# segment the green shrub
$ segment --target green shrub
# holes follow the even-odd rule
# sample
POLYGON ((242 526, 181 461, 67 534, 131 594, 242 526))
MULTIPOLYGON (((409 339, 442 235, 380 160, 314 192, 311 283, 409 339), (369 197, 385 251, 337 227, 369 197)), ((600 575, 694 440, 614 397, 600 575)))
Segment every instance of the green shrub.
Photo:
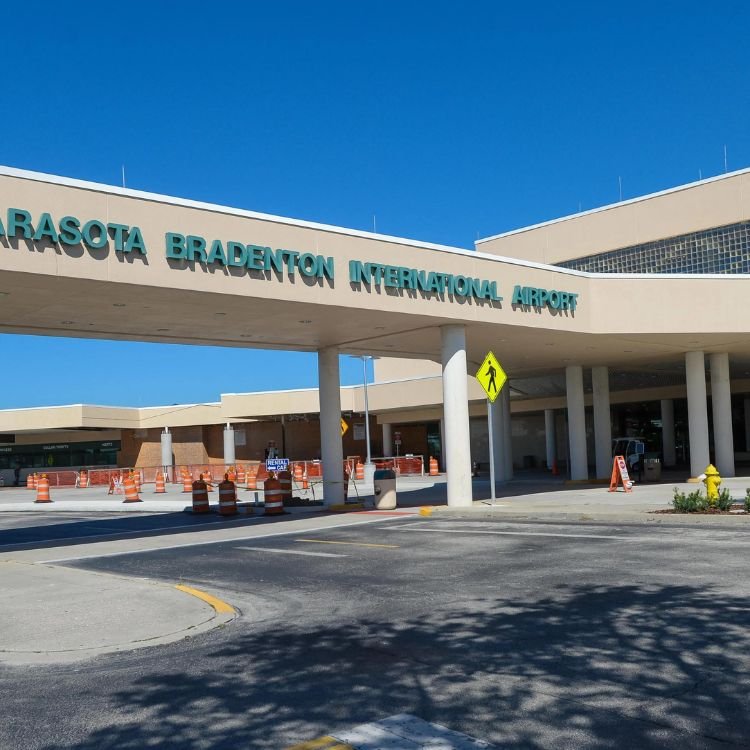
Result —
POLYGON ((687 494, 680 491, 675 486, 673 497, 673 507, 675 511, 685 513, 706 511, 710 506, 707 499, 699 489, 687 494))
POLYGON ((728 511, 732 507, 733 501, 730 491, 727 489, 721 489, 719 492, 719 496, 713 506, 717 508, 721 511, 728 511))
POLYGON ((746 488, 746 495, 744 500, 744 504, 745 510, 746 512, 750 513, 750 488, 746 488))

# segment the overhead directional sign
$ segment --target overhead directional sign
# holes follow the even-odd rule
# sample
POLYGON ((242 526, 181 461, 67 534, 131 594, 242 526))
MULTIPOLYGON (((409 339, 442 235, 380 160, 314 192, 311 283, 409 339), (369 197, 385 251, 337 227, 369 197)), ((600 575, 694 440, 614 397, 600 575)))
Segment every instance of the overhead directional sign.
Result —
POLYGON ((342 417, 341 420, 341 436, 343 437, 346 432, 348 431, 349 427, 348 423, 342 417))
POLYGON ((493 352, 489 351, 475 376, 478 381, 486 393, 490 402, 494 402, 507 380, 507 376, 493 352))

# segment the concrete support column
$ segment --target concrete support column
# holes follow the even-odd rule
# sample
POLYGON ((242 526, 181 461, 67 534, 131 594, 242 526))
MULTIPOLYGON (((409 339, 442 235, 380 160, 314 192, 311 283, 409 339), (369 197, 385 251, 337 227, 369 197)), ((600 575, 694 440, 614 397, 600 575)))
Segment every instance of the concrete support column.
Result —
POLYGON ((168 428, 166 426, 161 434, 161 464, 170 481, 173 479, 172 475, 173 457, 172 436, 168 428))
POLYGON ((498 401, 502 400, 503 406, 502 412, 503 428, 503 440, 504 474, 506 480, 511 480, 514 474, 513 469, 512 438, 511 418, 510 387, 506 382, 497 400, 498 401))
POLYGON ((442 351, 442 374, 446 454, 447 488, 448 506, 470 506, 473 500, 472 491, 469 420, 467 381, 467 366, 465 332, 464 325, 449 325, 441 328, 442 351))
POLYGON ((442 471, 445 471, 446 463, 446 452, 445 433, 446 435, 445 421, 444 417, 441 417, 440 424, 441 447, 440 466, 442 471))
POLYGON ((566 366, 566 372, 567 413, 568 417, 568 431, 570 454, 570 475, 572 480, 583 480, 588 479, 584 393, 583 384, 583 370, 581 366, 566 366))
POLYGON ((546 462, 547 469, 551 470, 556 459, 556 432, 555 413, 553 409, 546 409, 544 413, 545 423, 546 462))
POLYGON ((341 437, 341 415, 339 357, 338 349, 326 348, 318 351, 318 365, 320 412, 321 457, 323 465, 323 481, 324 501, 326 505, 339 504, 343 503, 345 498, 343 480, 343 447, 341 437))
POLYGON ((710 358, 710 369, 713 424, 716 466, 721 476, 726 477, 735 477, 733 428, 732 423, 730 381, 729 362, 728 353, 711 353, 710 358))
POLYGON ((228 422, 224 429, 223 436, 224 462, 227 466, 235 464, 235 431, 228 422))
POLYGON ((709 447, 704 352, 698 351, 685 353, 688 414, 688 421, 690 456, 690 470, 692 478, 699 476, 710 462, 709 447))
POLYGON ((596 478, 605 479, 610 476, 612 467, 612 443, 608 368, 604 366, 592 367, 593 407, 595 450, 596 472, 596 478))
POLYGON ((745 450, 750 452, 750 398, 744 398, 744 411, 745 433, 745 450))
POLYGON ((384 423, 382 426, 383 457, 389 457, 393 455, 392 430, 392 425, 389 423, 384 423))
POLYGON ((674 428, 674 402, 670 399, 661 399, 662 440, 664 464, 665 467, 674 467, 676 463, 675 431, 674 428))

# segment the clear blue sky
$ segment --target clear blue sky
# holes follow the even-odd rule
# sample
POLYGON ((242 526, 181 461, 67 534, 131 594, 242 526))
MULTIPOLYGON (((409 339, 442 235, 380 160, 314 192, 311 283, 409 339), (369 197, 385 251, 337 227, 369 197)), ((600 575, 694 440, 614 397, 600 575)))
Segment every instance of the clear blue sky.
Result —
MULTIPOLYGON (((119 185, 124 162, 129 187, 369 230, 376 215, 379 232, 471 248, 476 238, 618 200, 618 176, 628 198, 723 172, 725 143, 730 171, 750 165, 748 3, 736 2, 521 3, 392 1, 370 2, 149 2, 19 2, 6 22, 2 45, 0 164, 119 185)), ((229 364, 219 366, 218 356, 206 358, 206 378, 174 378, 193 369, 193 352, 184 347, 7 336, 2 336, 0 408, 79 402, 140 405, 217 400, 221 392, 316 386, 315 355, 244 350, 216 350, 229 364), (157 375, 146 379, 124 365, 126 355, 157 375)), ((360 363, 346 360, 341 367, 344 383, 361 382, 360 363)))

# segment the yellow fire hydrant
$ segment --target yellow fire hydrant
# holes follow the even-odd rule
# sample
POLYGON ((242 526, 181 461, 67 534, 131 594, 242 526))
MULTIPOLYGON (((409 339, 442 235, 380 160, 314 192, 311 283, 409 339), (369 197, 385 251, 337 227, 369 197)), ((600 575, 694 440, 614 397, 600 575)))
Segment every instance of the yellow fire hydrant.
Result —
POLYGON ((719 487, 722 481, 717 468, 711 464, 704 470, 703 482, 706 488, 707 499, 713 506, 719 497, 719 487))

